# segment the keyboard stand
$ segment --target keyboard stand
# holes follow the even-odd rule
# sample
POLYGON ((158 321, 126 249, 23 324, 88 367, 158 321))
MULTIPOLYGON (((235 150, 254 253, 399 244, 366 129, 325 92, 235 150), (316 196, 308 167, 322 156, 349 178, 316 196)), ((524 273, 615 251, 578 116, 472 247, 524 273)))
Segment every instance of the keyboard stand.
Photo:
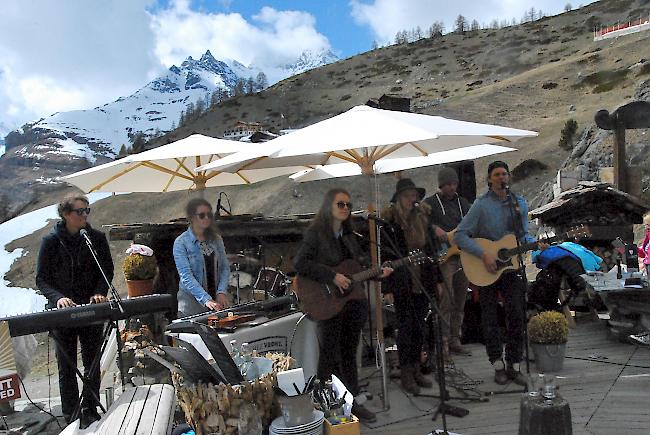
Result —
MULTIPOLYGON (((125 391, 125 378, 122 357, 122 344, 117 321, 115 320, 110 320, 104 323, 103 341, 100 350, 95 356, 88 371, 89 375, 93 373, 94 370, 99 369, 101 358, 108 344, 112 332, 115 331, 117 347, 117 356, 118 366, 120 373, 122 385, 122 391, 125 391)), ((50 334, 61 349, 61 355, 64 357, 65 363, 75 368, 76 374, 82 382, 82 390, 77 401, 75 408, 71 417, 71 422, 81 417, 81 404, 85 390, 89 390, 95 400, 103 413, 105 414, 106 410, 101 403, 100 399, 95 392, 91 390, 90 383, 90 379, 83 374, 79 369, 78 365, 73 363, 73 359, 60 345, 55 334, 50 334)), ((85 428, 80 425, 80 430, 85 428)))

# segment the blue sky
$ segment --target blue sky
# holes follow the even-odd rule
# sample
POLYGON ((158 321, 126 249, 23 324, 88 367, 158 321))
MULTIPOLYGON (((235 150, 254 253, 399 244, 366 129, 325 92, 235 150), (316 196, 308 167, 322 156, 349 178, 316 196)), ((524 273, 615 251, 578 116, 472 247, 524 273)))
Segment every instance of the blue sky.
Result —
POLYGON ((457 0, 453 2, 438 0, 67 0, 2 0, 3 11, 0 15, 0 136, 25 123, 61 111, 91 108, 130 94, 161 74, 173 64, 179 64, 189 56, 200 57, 208 48, 217 59, 235 59, 246 65, 253 64, 263 70, 294 62, 306 49, 317 52, 328 50, 343 58, 369 50, 374 40, 383 45, 392 42, 397 31, 419 27, 425 31, 434 21, 442 21, 449 32, 458 13, 487 26, 493 20, 518 20, 533 6, 549 15, 561 13, 568 0, 457 0))

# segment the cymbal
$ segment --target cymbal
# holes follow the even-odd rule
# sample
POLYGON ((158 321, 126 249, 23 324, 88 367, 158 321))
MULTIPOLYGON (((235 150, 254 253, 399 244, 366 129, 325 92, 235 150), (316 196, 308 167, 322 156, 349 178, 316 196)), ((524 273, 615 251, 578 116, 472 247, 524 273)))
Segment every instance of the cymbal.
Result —
MULTIPOLYGON (((231 266, 238 264, 240 270, 249 270, 258 269, 261 265, 261 261, 253 257, 248 256, 241 254, 227 254, 227 258, 231 266)), ((234 270, 234 267, 231 267, 231 270, 234 270)))

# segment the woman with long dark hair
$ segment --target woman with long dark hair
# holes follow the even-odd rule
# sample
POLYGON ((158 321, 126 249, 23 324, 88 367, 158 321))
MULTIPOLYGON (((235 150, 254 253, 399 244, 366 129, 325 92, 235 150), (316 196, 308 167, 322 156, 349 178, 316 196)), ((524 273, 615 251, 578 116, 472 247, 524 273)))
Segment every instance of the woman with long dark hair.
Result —
MULTIPOLYGON (((394 301, 398 323, 397 345, 400 365, 401 381, 404 390, 412 394, 419 394, 419 387, 431 388, 433 383, 420 372, 420 361, 424 338, 425 318, 429 308, 429 301, 424 292, 434 297, 441 279, 439 272, 429 261, 419 265, 413 265, 396 270, 386 281, 383 290, 388 301, 394 301)), ((414 250, 421 250, 429 255, 434 251, 427 233, 431 208, 426 204, 419 204, 425 193, 425 189, 418 187, 409 179, 401 179, 397 182, 396 191, 391 200, 391 206, 382 213, 382 217, 393 225, 386 226, 387 235, 383 238, 384 254, 383 259, 388 260, 407 255, 414 250)))
MULTIPOLYGON (((366 258, 362 253, 352 229, 351 220, 352 203, 350 195, 345 189, 335 188, 327 192, 319 211, 313 222, 304 235, 302 244, 294 259, 295 270, 301 275, 323 284, 329 285, 334 284, 333 288, 347 289, 352 283, 345 275, 336 272, 332 269, 347 259, 353 259, 362 264, 367 264, 366 258)), ((339 377, 355 397, 360 393, 359 389, 356 359, 356 353, 359 343, 361 330, 366 321, 368 312, 368 301, 353 299, 347 302, 339 314, 327 320, 318 321, 318 334, 320 354, 318 368, 318 376, 322 381, 334 374, 339 377)), ((351 412, 364 422, 376 421, 375 414, 355 401, 351 412)), ((390 274, 393 270, 385 267, 383 276, 390 274)))
POLYGON ((230 269, 222 238, 217 232, 212 208, 209 202, 202 198, 196 198, 189 201, 186 207, 186 215, 190 224, 188 229, 175 239, 173 250, 173 255, 179 275, 178 308, 178 316, 183 317, 211 310, 219 310, 228 306, 227 290, 229 281, 230 269))

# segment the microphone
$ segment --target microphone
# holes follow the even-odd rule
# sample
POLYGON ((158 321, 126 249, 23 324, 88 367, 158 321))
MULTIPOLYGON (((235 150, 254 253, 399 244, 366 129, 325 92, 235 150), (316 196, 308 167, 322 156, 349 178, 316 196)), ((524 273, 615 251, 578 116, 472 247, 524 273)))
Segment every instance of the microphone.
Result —
POLYGON ((364 220, 373 220, 387 226, 391 226, 392 228, 393 223, 392 223, 373 214, 367 213, 369 212, 365 212, 360 215, 364 220))
POLYGON ((80 235, 85 239, 86 243, 90 246, 92 246, 92 243, 89 237, 87 230, 84 228, 83 227, 80 231, 80 235))

